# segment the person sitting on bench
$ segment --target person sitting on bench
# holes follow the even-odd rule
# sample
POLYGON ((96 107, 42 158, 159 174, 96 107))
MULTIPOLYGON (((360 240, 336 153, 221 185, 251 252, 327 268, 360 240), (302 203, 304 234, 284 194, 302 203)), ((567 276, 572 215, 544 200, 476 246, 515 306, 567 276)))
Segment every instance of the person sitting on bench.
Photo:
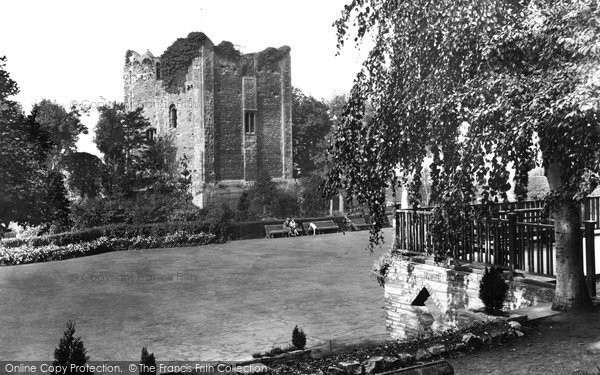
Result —
POLYGON ((297 229, 298 225, 297 224, 294 220, 293 217, 289 223, 289 226, 290 232, 292 236, 299 236, 299 233, 297 229))
POLYGON ((291 220, 288 216, 283 224, 283 229, 287 230, 288 232, 287 236, 292 235, 292 231, 290 227, 290 224, 291 220))

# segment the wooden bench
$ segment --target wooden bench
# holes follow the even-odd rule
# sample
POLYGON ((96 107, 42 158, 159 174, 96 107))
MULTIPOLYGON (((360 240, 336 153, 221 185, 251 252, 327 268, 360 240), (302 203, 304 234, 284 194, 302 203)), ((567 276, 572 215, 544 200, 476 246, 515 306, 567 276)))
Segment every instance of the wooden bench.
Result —
POLYGON ((366 230, 371 228, 371 224, 367 223, 365 219, 366 218, 358 217, 360 218, 352 219, 351 218, 351 222, 350 226, 355 225, 353 226, 357 229, 355 230, 366 230))
POLYGON ((283 229, 283 224, 279 225, 265 225, 266 238, 273 238, 277 235, 282 235, 282 237, 284 237, 288 236, 289 232, 288 228, 283 229))
POLYGON ((316 228, 313 233, 313 235, 327 231, 331 231, 335 230, 335 232, 339 232, 339 226, 332 220, 326 220, 326 221, 304 222, 303 225, 305 231, 307 235, 310 234, 310 224, 314 224, 316 228))
POLYGON ((310 226, 310 222, 303 222, 300 226, 305 234, 308 235, 309 233, 310 226))

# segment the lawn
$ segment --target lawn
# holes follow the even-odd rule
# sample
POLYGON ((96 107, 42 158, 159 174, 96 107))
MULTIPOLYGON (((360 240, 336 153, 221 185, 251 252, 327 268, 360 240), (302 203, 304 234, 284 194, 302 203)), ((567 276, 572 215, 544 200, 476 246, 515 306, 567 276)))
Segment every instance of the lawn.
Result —
POLYGON ((0 268, 0 358, 7 360, 49 360, 68 319, 74 321, 92 360, 130 360, 139 358, 142 345, 154 352, 159 360, 235 360, 249 358, 251 353, 268 349, 274 345, 285 346, 290 342, 293 327, 297 324, 307 333, 309 346, 364 339, 383 338, 385 334, 385 316, 383 308, 383 291, 370 276, 370 267, 376 255, 370 256, 367 250, 368 232, 353 232, 296 238, 248 240, 198 247, 119 252, 61 261, 0 268))

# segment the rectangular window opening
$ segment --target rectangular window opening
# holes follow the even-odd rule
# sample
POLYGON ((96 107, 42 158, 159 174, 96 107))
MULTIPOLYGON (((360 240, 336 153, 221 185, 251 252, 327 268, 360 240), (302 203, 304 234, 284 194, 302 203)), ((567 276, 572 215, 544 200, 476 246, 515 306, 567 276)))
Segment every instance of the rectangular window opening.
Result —
POLYGON ((246 134, 254 134, 255 132, 255 112, 253 111, 245 111, 244 118, 244 129, 246 134))

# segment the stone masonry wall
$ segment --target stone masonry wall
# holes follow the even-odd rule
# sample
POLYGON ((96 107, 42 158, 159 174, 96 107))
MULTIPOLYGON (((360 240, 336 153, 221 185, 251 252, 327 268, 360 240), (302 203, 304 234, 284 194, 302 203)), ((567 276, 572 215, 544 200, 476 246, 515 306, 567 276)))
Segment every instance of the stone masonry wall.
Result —
POLYGON ((215 65, 215 121, 218 125, 215 129, 215 167, 217 181, 224 180, 240 180, 244 178, 243 171, 242 143, 243 133, 243 122, 242 99, 242 76, 239 61, 231 61, 226 57, 216 54, 215 65))
POLYGON ((222 181, 254 181, 260 168, 265 168, 273 178, 292 179, 292 137, 291 122, 292 94, 289 46, 276 50, 272 48, 254 54, 240 55, 227 41, 216 47, 207 37, 198 54, 188 69, 185 85, 173 94, 166 91, 158 74, 160 59, 147 52, 142 55, 134 51, 128 51, 124 70, 125 102, 127 111, 142 107, 145 115, 157 132, 157 136, 171 139, 177 150, 177 159, 185 158, 192 173, 192 190, 197 204, 204 207, 210 199, 218 200, 220 196, 210 186, 222 181), (255 83, 254 94, 255 108, 255 134, 244 134, 244 111, 249 104, 243 102, 243 81, 255 83), (173 104, 177 109, 177 128, 169 127, 169 108, 173 104), (266 56, 272 60, 257 69, 257 61, 266 56), (222 44, 229 49, 221 49, 222 44), (276 55, 269 55, 274 50, 276 55))
MULTIPOLYGON (((479 270, 471 272, 454 270, 438 266, 430 262, 422 263, 407 259, 395 259, 390 265, 385 282, 385 293, 386 327, 390 338, 402 340, 416 336, 425 329, 425 325, 430 324, 433 331, 457 327, 458 318, 462 311, 482 308, 483 304, 479 298, 479 288, 483 273, 479 270), (429 295, 423 306, 416 306, 412 304, 424 288, 429 295)), ((509 282, 509 293, 504 309, 511 310, 528 306, 541 302, 550 302, 554 293, 552 289, 523 284, 516 282, 509 282)))
POLYGON ((201 163, 207 138, 204 132, 204 126, 201 109, 204 103, 202 102, 204 61, 203 56, 196 58, 188 70, 186 85, 179 93, 173 94, 166 92, 162 85, 162 80, 156 80, 156 65, 160 61, 148 52, 141 56, 134 52, 126 63, 125 70, 125 102, 126 110, 133 110, 143 106, 145 116, 157 131, 157 136, 170 139, 176 147, 176 156, 178 160, 184 158, 188 160, 189 167, 192 171, 192 193, 200 192, 205 179, 201 163), (169 107, 174 104, 177 111, 177 127, 171 128, 169 122, 169 107))

